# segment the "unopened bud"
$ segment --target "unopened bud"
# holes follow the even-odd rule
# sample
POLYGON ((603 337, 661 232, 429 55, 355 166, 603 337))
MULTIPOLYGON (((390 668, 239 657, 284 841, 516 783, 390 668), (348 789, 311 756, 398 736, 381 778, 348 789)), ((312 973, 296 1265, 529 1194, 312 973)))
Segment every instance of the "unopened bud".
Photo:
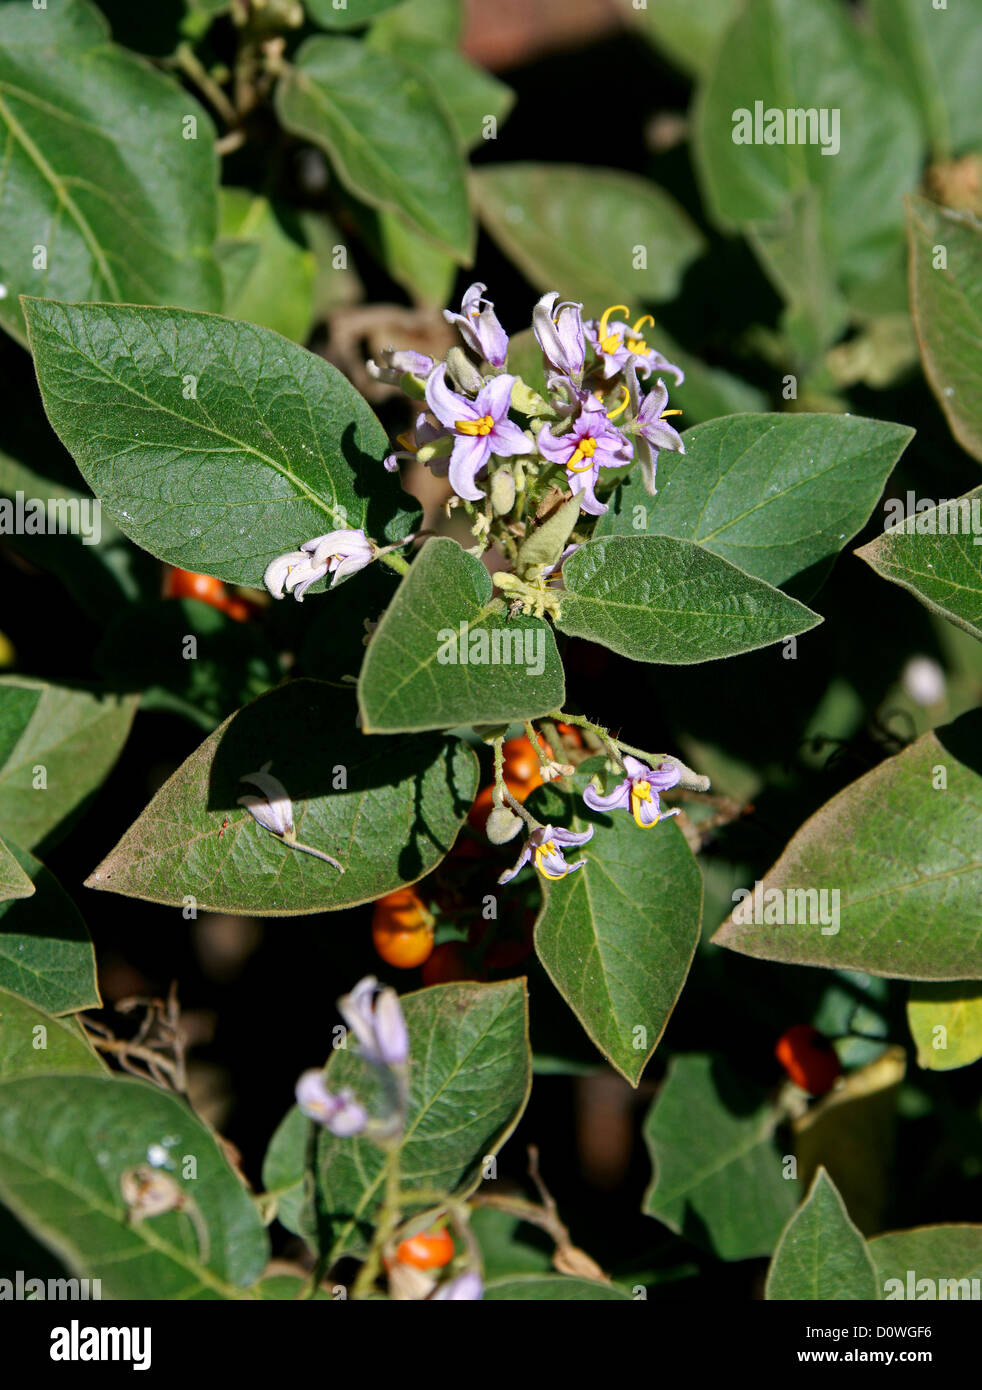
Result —
POLYGON ((515 481, 512 473, 505 468, 499 468, 491 475, 490 490, 490 496, 493 509, 496 515, 502 516, 508 514, 514 505, 516 493, 515 481))
POLYGON ((505 844, 514 838, 522 828, 522 819, 506 806, 494 807, 488 817, 486 824, 486 833, 489 841, 494 844, 505 844))
POLYGON ((456 346, 451 348, 447 355, 446 362, 448 371, 460 390, 476 395, 485 385, 484 379, 464 350, 456 346))

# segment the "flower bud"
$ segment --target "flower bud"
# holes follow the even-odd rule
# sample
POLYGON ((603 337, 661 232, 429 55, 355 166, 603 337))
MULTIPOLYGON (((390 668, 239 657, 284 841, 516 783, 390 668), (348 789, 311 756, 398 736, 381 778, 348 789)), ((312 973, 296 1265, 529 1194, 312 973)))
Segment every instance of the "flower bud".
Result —
POLYGON ((446 360, 448 370, 459 389, 464 392, 476 395, 485 385, 484 379, 464 350, 455 346, 449 350, 446 360))
POLYGON ((505 844, 514 838, 520 831, 522 827, 522 819, 506 806, 494 807, 488 817, 486 824, 486 833, 489 841, 494 844, 505 844))
POLYGON ((490 486, 490 496, 493 509, 496 515, 501 516, 507 515, 511 511, 515 501, 516 491, 515 481, 511 472, 504 468, 499 468, 491 475, 490 486))

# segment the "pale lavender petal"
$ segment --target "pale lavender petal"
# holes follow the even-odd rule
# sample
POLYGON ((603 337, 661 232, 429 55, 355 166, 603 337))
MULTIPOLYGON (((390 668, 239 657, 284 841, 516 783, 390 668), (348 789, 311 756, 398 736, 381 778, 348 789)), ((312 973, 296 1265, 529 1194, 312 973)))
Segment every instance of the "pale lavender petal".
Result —
POLYGON ((458 420, 477 420, 483 412, 475 409, 474 403, 450 390, 446 383, 446 363, 441 363, 431 374, 427 381, 425 392, 427 402, 431 410, 444 425, 452 428, 458 420))
POLYGON ((476 485, 476 476, 486 465, 491 452, 490 436, 467 436, 461 435, 456 440, 451 457, 448 474, 451 486, 458 496, 471 501, 479 501, 484 499, 484 495, 476 485))
POLYGON ((583 793, 583 798, 586 804, 591 808, 598 811, 606 811, 616 809, 628 809, 630 802, 630 781, 626 778, 611 792, 604 795, 599 794, 592 785, 588 785, 583 793))
POLYGON ((478 394, 474 403, 475 419, 489 414, 496 423, 507 417, 515 377, 508 374, 502 374, 489 380, 478 394))
POLYGON ((409 1035, 398 996, 394 990, 388 988, 382 990, 375 1005, 374 1016, 377 1053, 379 1060, 388 1065, 402 1065, 407 1061, 409 1052, 409 1035))

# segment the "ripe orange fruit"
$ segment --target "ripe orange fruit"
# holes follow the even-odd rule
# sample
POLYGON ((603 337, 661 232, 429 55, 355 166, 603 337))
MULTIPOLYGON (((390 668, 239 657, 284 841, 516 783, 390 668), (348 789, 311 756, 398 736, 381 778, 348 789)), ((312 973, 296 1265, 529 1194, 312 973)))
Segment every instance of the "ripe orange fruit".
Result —
MULTIPOLYGON (((539 758, 533 745, 526 736, 505 741, 503 748, 505 782, 513 780, 527 785, 529 791, 542 783, 539 758)), ((545 757, 552 758, 552 750, 540 734, 538 740, 545 757)))
POLYGON ((455 1252, 454 1242, 449 1232, 445 1228, 417 1234, 401 1242, 396 1249, 396 1261, 421 1270, 439 1269, 445 1266, 453 1259, 455 1252))
POLYGON ((784 1033, 776 1044, 775 1055, 792 1081, 803 1090, 814 1096, 821 1096, 828 1092, 841 1073, 841 1066, 837 1055, 828 1039, 816 1029, 809 1025, 795 1025, 784 1033))
POLYGON ((433 951, 435 919, 412 888, 404 888, 385 896, 377 901, 373 910, 372 927, 373 944, 380 957, 395 968, 409 969, 424 963, 433 951))
POLYGON ((176 598, 194 598, 220 608, 225 608, 228 598, 224 584, 213 576, 193 572, 171 566, 166 576, 165 583, 165 596, 176 598))

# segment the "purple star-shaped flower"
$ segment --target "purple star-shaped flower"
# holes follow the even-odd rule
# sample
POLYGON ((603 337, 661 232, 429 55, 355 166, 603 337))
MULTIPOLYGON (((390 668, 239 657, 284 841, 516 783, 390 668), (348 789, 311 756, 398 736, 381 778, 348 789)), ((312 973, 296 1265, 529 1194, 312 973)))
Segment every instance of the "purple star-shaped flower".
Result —
POLYGON ((636 418, 635 456, 640 465, 644 484, 648 494, 656 494, 656 469, 659 450, 686 452, 680 434, 661 417, 667 413, 668 391, 660 378, 645 396, 641 395, 634 364, 629 361, 625 374, 632 411, 636 418))
POLYGON ((591 826, 586 832, 577 833, 548 825, 538 827, 530 834, 514 867, 500 875, 498 882, 504 884, 512 880, 529 861, 534 859, 535 868, 546 878, 555 881, 563 878, 583 865, 587 860, 581 860, 571 864, 566 863, 562 850, 564 846, 585 844, 592 836, 595 828, 591 826))
POLYGON ((581 495, 582 509, 592 515, 603 515, 608 508, 595 497, 594 491, 601 467, 621 467, 630 462, 633 456, 633 447, 629 439, 611 423, 602 403, 591 398, 584 402, 580 412, 569 431, 557 437, 553 435, 550 426, 543 426, 539 433, 537 443, 540 454, 549 461, 566 469, 570 487, 574 495, 581 495))
POLYGON ((408 1060, 409 1036, 398 996, 392 988, 380 988, 376 977, 368 976, 358 982, 351 992, 338 1000, 338 1007, 347 1025, 354 1033, 360 1045, 360 1054, 368 1060, 383 1066, 402 1065, 408 1060))
POLYGON ((495 314, 493 303, 482 297, 487 286, 482 283, 474 283, 463 294, 461 314, 456 314, 448 310, 444 310, 444 317, 449 323, 456 324, 467 345, 481 358, 496 367, 502 367, 506 361, 508 349, 508 338, 495 314))
POLYGON ((600 811, 623 809, 630 811, 637 825, 644 829, 652 828, 660 818, 679 814, 677 809, 662 813, 660 807, 659 792, 676 785, 680 779, 679 769, 670 763, 664 763, 655 769, 628 754, 623 757, 625 777, 610 793, 602 795, 589 785, 583 793, 585 803, 593 810, 600 811))
POLYGON ((599 320, 589 320, 584 327, 586 337, 602 362, 604 377, 608 379, 620 372, 630 360, 634 359, 637 371, 646 377, 655 369, 673 372, 678 385, 684 380, 684 373, 680 368, 672 364, 660 353, 649 347, 642 334, 645 323, 655 323, 651 315, 643 315, 631 326, 625 321, 611 321, 612 314, 619 310, 629 313, 626 305, 614 305, 607 309, 599 320))
POLYGON ((539 300, 533 313, 533 331, 547 361, 560 374, 579 380, 583 370, 585 358, 584 332, 581 315, 582 304, 570 302, 557 303, 559 296, 557 292, 551 292, 539 300))
POLYGON ((466 500, 481 501, 485 496, 476 486, 476 476, 487 464, 492 455, 503 457, 532 453, 532 445, 516 424, 507 418, 515 377, 505 374, 490 378, 474 400, 454 393, 446 383, 446 364, 440 363, 431 374, 426 384, 426 399, 431 411, 455 438, 449 469, 449 480, 455 493, 466 500))
POLYGON ((295 1095, 298 1106, 305 1116, 323 1125, 338 1137, 349 1137, 361 1132, 365 1127, 368 1118, 365 1110, 354 1098, 350 1088, 344 1088, 336 1094, 327 1089, 322 1070, 314 1068, 303 1073, 296 1083, 295 1095))

